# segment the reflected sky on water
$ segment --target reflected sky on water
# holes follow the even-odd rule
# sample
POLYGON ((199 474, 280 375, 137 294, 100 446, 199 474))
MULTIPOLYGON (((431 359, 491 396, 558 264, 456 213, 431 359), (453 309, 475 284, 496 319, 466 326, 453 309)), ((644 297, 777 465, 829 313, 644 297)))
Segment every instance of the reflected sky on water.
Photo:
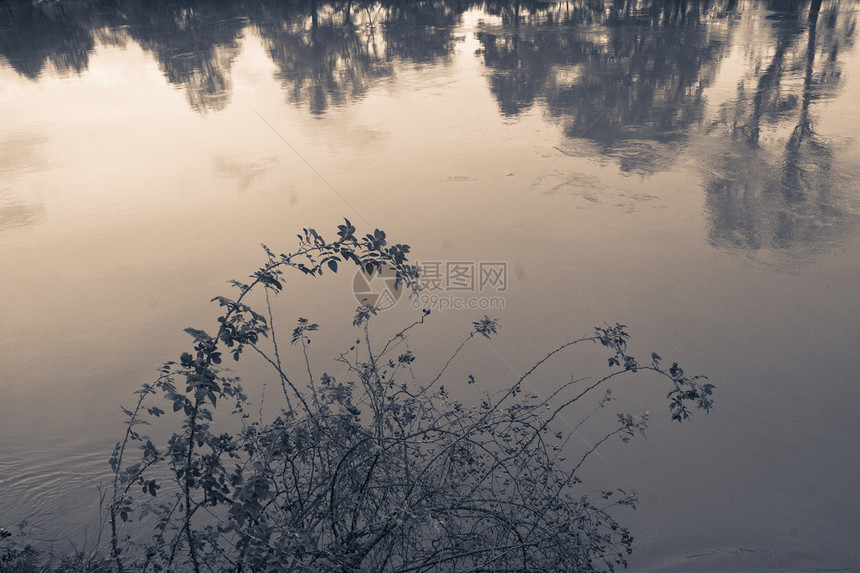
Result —
MULTIPOLYGON (((630 324, 637 354, 657 351, 709 376, 717 389, 717 411, 680 428, 663 419, 662 388, 645 384, 619 388, 617 409, 652 410, 649 439, 609 448, 586 472, 596 485, 638 488, 642 511, 618 516, 636 535, 633 571, 860 569, 858 552, 860 396, 854 358, 860 354, 860 235, 860 110, 852 94, 860 93, 855 3, 842 1, 696 2, 383 2, 365 6, 346 2, 90 2, 62 2, 0 3, 0 295, 5 304, 0 327, 0 434, 0 527, 30 515, 43 536, 59 540, 95 509, 95 488, 120 427, 117 407, 164 362, 186 348, 185 326, 203 326, 216 315, 206 302, 262 263, 260 241, 284 251, 302 226, 331 230, 346 216, 362 231, 378 226, 424 261, 505 261, 509 276, 500 338, 468 355, 461 369, 482 371, 486 387, 500 387, 557 345, 607 321, 630 324)), ((348 277, 327 277, 313 284, 294 276, 282 309, 288 323, 308 315, 330 336, 317 345, 319 363, 350 345, 353 306, 348 277)), ((483 312, 440 312, 418 340, 429 370, 450 352, 451 332, 464 332, 483 312)), ((573 359, 549 366, 534 391, 547 392, 580 368, 573 359)), ((380 317, 380 329, 395 328, 412 315, 402 304, 380 317)), ((254 366, 247 366, 250 395, 260 390, 254 366)))

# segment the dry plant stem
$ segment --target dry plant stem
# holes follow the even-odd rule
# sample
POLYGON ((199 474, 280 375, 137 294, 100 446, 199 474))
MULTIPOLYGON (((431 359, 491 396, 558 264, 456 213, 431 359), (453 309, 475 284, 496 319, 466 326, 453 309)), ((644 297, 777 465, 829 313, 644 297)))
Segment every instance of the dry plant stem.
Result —
MULTIPOLYGON (((524 374, 520 378, 517 383, 510 387, 498 401, 493 408, 488 410, 472 429, 460 434, 451 433, 458 436, 456 440, 437 454, 430 462, 435 462, 462 441, 467 440, 471 441, 470 437, 491 414, 496 411, 505 400, 513 395, 521 383, 541 365, 554 355, 566 348, 587 340, 594 340, 594 337, 585 337, 562 345, 546 355, 524 374)), ((615 375, 611 375, 599 381, 587 389, 578 396, 554 411, 553 418, 560 411, 580 398, 591 389, 615 375)), ((461 344, 455 352, 454 357, 475 334, 471 333, 461 344)), ((428 463, 418 477, 423 477, 424 472, 428 471, 433 463, 428 463)), ((497 466, 487 470, 489 476, 497 466)), ((404 499, 405 502, 411 495, 411 489, 404 499)), ((443 370, 449 365, 453 357, 446 364, 443 370)), ((433 382, 437 381, 441 376, 441 372, 433 382)), ((417 484, 419 480, 417 478, 412 484, 417 484)), ((493 454, 494 460, 501 461, 493 454)))
POLYGON ((371 376, 362 377, 362 380, 366 380, 365 384, 368 389, 368 395, 371 399, 375 417, 376 427, 376 435, 379 440, 383 437, 383 414, 385 395, 384 388, 380 378, 376 362, 376 357, 373 352, 370 340, 368 322, 364 321, 363 328, 364 340, 366 345, 370 366, 369 371, 371 376))
POLYGON ((468 342, 474 337, 475 333, 473 331, 465 338, 454 352, 448 359, 443 367, 434 379, 425 387, 421 389, 418 395, 424 394, 429 391, 442 376, 449 366, 468 342))
MULTIPOLYGON (((283 373, 283 371, 273 313, 270 300, 269 289, 266 287, 265 291, 267 310, 269 318, 269 323, 276 362, 276 366, 280 376, 281 384, 287 405, 288 410, 292 412, 293 408, 286 386, 287 380, 283 373)), ((261 398, 260 413, 261 423, 262 425, 262 400, 261 398)), ((255 347, 258 352, 260 351, 255 347)))
MULTIPOLYGON (((306 414, 314 418, 314 412, 305 400, 302 394, 289 379, 279 363, 274 361, 256 344, 250 344, 249 346, 268 362, 271 366, 275 368, 279 375, 284 389, 284 393, 289 403, 288 392, 286 388, 287 384, 293 391, 304 408, 306 414)), ((289 411, 293 411, 291 407, 289 411)))
POLYGON ((311 371, 311 368, 307 350, 306 338, 303 335, 300 340, 301 342, 303 355, 308 376, 309 384, 315 404, 318 403, 317 393, 314 381, 314 378, 311 371))
POLYGON ((120 555, 120 551, 118 543, 118 536, 116 522, 116 512, 118 500, 117 494, 119 487, 119 470, 122 466, 124 452, 132 430, 132 421, 136 419, 146 395, 143 391, 141 391, 138 400, 129 422, 122 442, 115 450, 116 465, 113 480, 113 497, 110 506, 111 548, 112 556, 117 568, 118 573, 124 573, 125 570, 120 555))

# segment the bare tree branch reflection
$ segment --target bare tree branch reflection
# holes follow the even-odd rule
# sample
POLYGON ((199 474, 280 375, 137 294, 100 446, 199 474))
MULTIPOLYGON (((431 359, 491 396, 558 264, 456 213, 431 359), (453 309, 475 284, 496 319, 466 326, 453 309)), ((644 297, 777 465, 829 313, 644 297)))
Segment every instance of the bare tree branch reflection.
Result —
POLYGON ((520 14, 519 19, 534 24, 527 27, 509 27, 480 33, 485 65, 491 70, 490 86, 504 115, 517 115, 531 108, 536 101, 542 102, 550 116, 561 122, 569 138, 586 138, 597 144, 603 153, 616 158, 623 170, 650 173, 668 168, 690 129, 702 121, 705 105, 703 92, 716 74, 720 62, 729 50, 724 20, 705 21, 700 3, 650 2, 616 2, 606 11, 602 2, 565 3, 565 11, 537 8, 520 14))
POLYGON ((451 28, 458 20, 460 14, 444 2, 382 2, 373 4, 348 2, 323 4, 310 0, 303 3, 271 6, 261 2, 255 23, 268 53, 278 69, 276 77, 281 81, 289 103, 306 104, 313 115, 323 114, 329 107, 342 105, 362 97, 375 82, 393 76, 395 59, 417 63, 434 62, 448 58, 453 51, 455 43, 451 28))
POLYGON ((706 186, 706 207, 711 219, 710 240, 715 246, 753 250, 768 249, 815 252, 829 245, 846 230, 854 216, 846 204, 844 194, 845 184, 833 167, 833 143, 815 133, 814 103, 834 96, 841 77, 838 55, 845 47, 851 47, 855 23, 852 12, 846 11, 836 2, 822 8, 822 0, 813 0, 809 4, 797 2, 771 3, 771 16, 763 29, 751 29, 748 33, 760 35, 771 31, 776 45, 771 56, 763 53, 768 44, 747 44, 758 48, 747 53, 749 71, 739 84, 736 99, 724 105, 716 126, 725 129, 721 145, 729 148, 710 161, 706 186), (756 87, 752 96, 748 93, 750 84, 756 87), (819 23, 823 23, 823 33, 819 33, 819 23))

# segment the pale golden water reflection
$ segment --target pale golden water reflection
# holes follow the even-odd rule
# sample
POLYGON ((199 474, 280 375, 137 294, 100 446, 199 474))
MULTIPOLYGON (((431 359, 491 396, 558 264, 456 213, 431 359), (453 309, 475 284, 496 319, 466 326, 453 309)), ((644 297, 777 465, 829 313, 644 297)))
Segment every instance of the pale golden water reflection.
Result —
MULTIPOLYGON (((606 321, 630 324, 638 354, 656 350, 710 376, 718 389, 716 412, 682 428, 668 424, 652 387, 618 388, 619 408, 653 410, 650 439, 607 449, 587 473, 599 485, 639 488, 642 511, 622 516, 637 536, 632 571, 859 569, 860 419, 856 357, 860 355, 860 182, 860 59, 855 48, 857 5, 846 1, 473 3, 451 1, 379 3, 268 2, 0 2, 0 344, 0 527, 32 515, 40 536, 63 541, 95 512, 96 486, 121 425, 117 407, 164 362, 186 348, 185 326, 205 327, 215 313, 205 302, 261 263, 260 241, 283 251, 303 226, 331 229, 345 217, 411 245, 418 260, 506 261, 510 275, 495 346, 475 348, 460 370, 480 369, 488 386, 504 383, 555 345, 606 321)), ((353 306, 349 276, 308 283, 294 276, 283 304, 287 320, 309 315, 332 338, 316 342, 319 361, 350 345, 353 306)), ((450 350, 451 332, 464 332, 480 312, 439 312, 414 345, 427 370, 450 350)), ((539 393, 576 372, 569 362, 548 368, 539 393)), ((411 309, 401 305, 380 317, 381 328, 399 326, 411 309)), ((261 390, 253 367, 245 377, 252 396, 261 390)))

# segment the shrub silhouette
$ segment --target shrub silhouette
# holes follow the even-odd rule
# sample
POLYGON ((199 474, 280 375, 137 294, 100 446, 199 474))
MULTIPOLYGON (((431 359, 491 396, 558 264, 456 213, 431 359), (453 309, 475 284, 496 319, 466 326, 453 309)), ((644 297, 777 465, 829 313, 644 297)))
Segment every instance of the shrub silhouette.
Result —
POLYGON ((406 344, 408 334, 428 320, 429 310, 381 345, 370 337, 368 324, 377 312, 371 307, 359 307, 353 323, 360 333, 355 345, 335 358, 350 380, 345 382, 325 373, 314 376, 306 346, 319 326, 300 317, 289 341, 302 350, 303 382, 287 374, 269 301, 283 290, 282 272, 289 267, 315 277, 351 262, 370 272, 385 265, 393 269, 402 288, 419 291, 419 269, 407 263, 408 245, 389 245, 382 230, 360 237, 347 219, 338 229, 338 239, 330 243, 312 229, 303 229, 296 252, 278 255, 264 247, 268 259, 247 284, 234 281, 238 298, 215 297, 222 310, 215 335, 190 328, 194 349, 162 367, 158 380, 139 389, 136 407, 127 411, 126 433, 110 458, 115 478, 110 510, 113 566, 119 571, 370 571, 374 572, 487 571, 596 571, 625 566, 633 536, 612 517, 614 507, 635 504, 636 495, 618 490, 589 495, 579 491, 577 472, 592 453, 614 435, 626 440, 646 427, 647 415, 618 414, 618 426, 571 461, 563 457, 570 435, 551 429, 556 418, 575 404, 596 396, 596 411, 612 398, 603 388, 611 379, 650 370, 667 381, 671 418, 682 422, 695 408, 711 409, 713 386, 696 377, 687 377, 677 363, 665 369, 658 354, 645 364, 626 354, 628 335, 623 325, 597 327, 592 334, 556 347, 506 390, 483 396, 474 407, 461 404, 443 385, 446 369, 473 338, 496 336, 497 321, 488 317, 478 320, 436 377, 420 384, 407 375, 415 356, 406 344), (608 374, 595 378, 571 380, 543 399, 522 391, 523 383, 545 362, 566 349, 593 342, 608 350, 608 374), (224 351, 237 361, 249 349, 260 355, 280 383, 284 400, 282 412, 268 420, 251 421, 240 384, 221 364, 224 351), (182 419, 180 428, 161 446, 139 432, 139 426, 167 414, 154 401, 160 397, 182 419), (121 525, 137 513, 139 519, 155 519, 153 542, 138 548, 123 536, 121 525), (241 416, 242 427, 234 433, 213 431, 213 420, 225 409, 241 416), (256 312, 248 302, 255 291, 264 293, 266 309, 256 312), (141 455, 128 464, 136 443, 141 455))

